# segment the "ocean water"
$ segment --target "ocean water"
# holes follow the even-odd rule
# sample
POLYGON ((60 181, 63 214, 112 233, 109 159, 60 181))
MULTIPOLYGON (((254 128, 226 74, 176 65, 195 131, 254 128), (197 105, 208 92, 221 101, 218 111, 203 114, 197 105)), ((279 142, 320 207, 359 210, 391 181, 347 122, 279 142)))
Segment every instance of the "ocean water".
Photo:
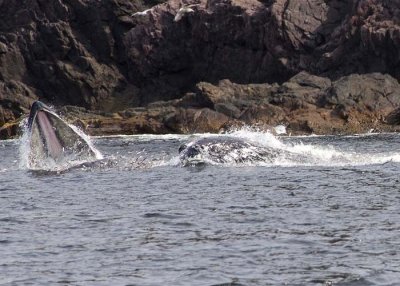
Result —
POLYGON ((0 285, 272 285, 400 285, 400 189, 399 185, 400 161, 400 134, 371 134, 352 136, 310 136, 302 137, 280 136, 240 129, 230 135, 282 150, 282 155, 272 161, 244 163, 214 163, 209 161, 200 166, 181 166, 177 150, 181 144, 200 137, 219 136, 209 134, 181 135, 146 135, 90 138, 104 159, 88 164, 40 170, 29 170, 26 165, 26 147, 23 139, 0 142, 0 285), (284 154, 298 154, 294 158, 284 154))

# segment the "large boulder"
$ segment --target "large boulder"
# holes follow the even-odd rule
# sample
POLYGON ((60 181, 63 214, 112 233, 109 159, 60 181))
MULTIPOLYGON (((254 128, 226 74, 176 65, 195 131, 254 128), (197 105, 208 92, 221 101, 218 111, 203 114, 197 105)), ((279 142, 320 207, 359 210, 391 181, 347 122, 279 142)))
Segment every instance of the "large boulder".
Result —
POLYGON ((396 108, 400 106, 400 85, 398 81, 389 75, 384 75, 376 73, 362 75, 356 74, 343 77, 334 82, 329 93, 325 98, 326 104, 331 105, 342 106, 348 109, 351 108, 357 108, 362 112, 377 112, 382 114, 386 114, 392 111, 396 108))

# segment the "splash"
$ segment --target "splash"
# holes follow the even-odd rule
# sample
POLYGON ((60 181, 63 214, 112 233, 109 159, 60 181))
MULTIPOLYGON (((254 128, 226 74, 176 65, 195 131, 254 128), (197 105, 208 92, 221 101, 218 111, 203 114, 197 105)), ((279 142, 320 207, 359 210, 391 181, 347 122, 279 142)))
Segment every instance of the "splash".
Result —
POLYGON ((206 145, 202 145, 199 153, 194 160, 195 163, 202 163, 211 165, 230 166, 285 166, 289 167, 298 166, 350 166, 380 164, 384 164, 390 162, 400 162, 400 153, 394 152, 368 152, 343 150, 336 146, 330 144, 322 145, 321 143, 315 144, 304 143, 300 140, 293 141, 293 137, 279 137, 269 132, 258 131, 253 128, 245 127, 225 134, 206 136, 200 136, 200 138, 226 137, 235 138, 251 143, 247 146, 228 149, 224 146, 218 143, 206 145))
POLYGON ((282 125, 278 125, 274 127, 274 129, 277 135, 282 135, 287 134, 287 131, 286 126, 281 124, 282 125))
MULTIPOLYGON (((55 130, 63 145, 52 149, 45 145, 41 134, 50 135, 44 130, 39 130, 39 126, 34 125, 28 129, 28 120, 26 119, 21 122, 20 127, 23 133, 20 139, 20 160, 19 167, 23 169, 51 171, 63 171, 79 165, 103 159, 102 154, 93 145, 89 137, 77 127, 68 123, 63 120, 55 113, 49 110, 45 110, 51 117, 51 122, 46 118, 44 128, 52 128, 50 136, 56 136, 55 130), (61 154, 58 157, 46 155, 47 153, 59 149, 61 154)), ((39 123, 42 118, 38 117, 39 123)))
POLYGON ((22 129, 22 135, 19 140, 20 141, 19 148, 19 167, 20 169, 24 169, 29 168, 28 160, 30 151, 28 123, 28 118, 25 118, 25 119, 21 121, 19 127, 21 131, 22 129))

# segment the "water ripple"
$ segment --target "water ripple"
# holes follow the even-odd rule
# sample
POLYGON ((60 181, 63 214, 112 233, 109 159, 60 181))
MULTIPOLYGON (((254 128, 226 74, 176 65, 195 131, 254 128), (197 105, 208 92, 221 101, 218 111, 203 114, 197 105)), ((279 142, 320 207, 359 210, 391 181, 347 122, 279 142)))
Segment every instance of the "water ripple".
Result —
MULTIPOLYGON (((15 149, 19 144, 7 144, 1 150, 0 177, 0 248, 1 258, 0 285, 55 285, 60 284, 83 285, 339 285, 395 285, 399 279, 400 251, 400 219, 398 209, 400 164, 394 161, 386 164, 323 165, 269 166, 207 166, 200 168, 183 168, 176 164, 158 164, 164 160, 170 163, 177 155, 177 146, 189 137, 158 138, 137 137, 97 138, 96 143, 103 154, 113 156, 118 162, 104 166, 96 166, 59 173, 33 173, 12 167, 18 155, 15 149), (137 153, 149 155, 149 161, 158 163, 144 168, 128 168, 129 162, 134 162, 137 153)), ((328 151, 351 150, 367 154, 376 150, 376 156, 387 157, 400 147, 399 135, 361 137, 301 137, 280 139, 288 146, 330 146, 328 151)))

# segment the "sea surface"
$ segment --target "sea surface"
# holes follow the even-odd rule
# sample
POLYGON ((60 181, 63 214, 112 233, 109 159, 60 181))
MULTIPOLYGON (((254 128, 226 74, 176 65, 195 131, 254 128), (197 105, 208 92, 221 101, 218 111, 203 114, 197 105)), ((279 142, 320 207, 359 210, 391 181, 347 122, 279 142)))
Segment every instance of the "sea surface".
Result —
POLYGON ((94 163, 59 169, 31 170, 27 168, 23 140, 0 141, 0 285, 244 285, 400 285, 400 134, 370 134, 351 136, 274 136, 268 133, 242 130, 229 134, 299 155, 299 160, 281 156, 270 162, 218 163, 208 162, 199 166, 181 166, 178 155, 179 146, 196 138, 219 135, 199 134, 185 136, 171 135, 145 135, 90 138, 104 159, 94 163))

